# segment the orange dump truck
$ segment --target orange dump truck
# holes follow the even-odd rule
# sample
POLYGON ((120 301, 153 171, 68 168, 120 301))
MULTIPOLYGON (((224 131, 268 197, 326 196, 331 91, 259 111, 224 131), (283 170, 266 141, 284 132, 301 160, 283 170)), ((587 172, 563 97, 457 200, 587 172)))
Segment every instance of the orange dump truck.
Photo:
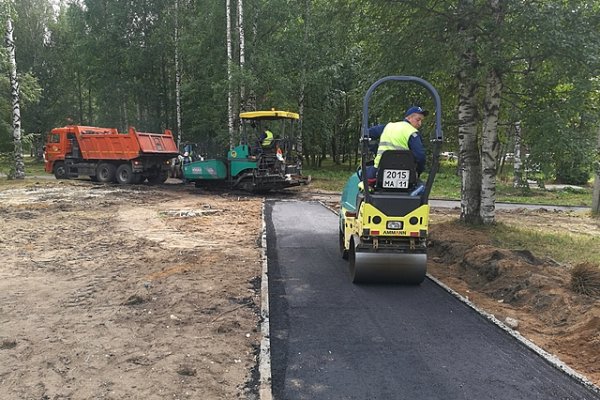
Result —
POLYGON ((53 129, 48 135, 44 153, 46 172, 53 173, 57 179, 67 179, 82 176, 89 176, 93 181, 104 182, 115 182, 123 184, 140 183, 147 179, 151 183, 162 183, 167 179, 171 160, 178 156, 178 150, 171 131, 167 130, 162 134, 139 132, 130 127, 127 133, 121 133, 116 129, 72 125, 53 129))

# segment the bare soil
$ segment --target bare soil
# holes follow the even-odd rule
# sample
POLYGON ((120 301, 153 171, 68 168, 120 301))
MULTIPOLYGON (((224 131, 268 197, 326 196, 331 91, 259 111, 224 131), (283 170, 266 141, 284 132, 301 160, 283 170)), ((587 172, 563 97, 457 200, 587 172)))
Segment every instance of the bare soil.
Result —
MULTIPOLYGON (((457 222, 459 210, 435 210, 432 214, 431 247, 428 268, 429 273, 485 311, 491 314, 547 352, 553 354, 570 367, 596 385, 600 386, 600 295, 581 295, 573 291, 571 283, 573 265, 562 264, 542 254, 534 254, 526 248, 506 249, 495 247, 483 230, 469 228, 457 222)), ((497 221, 509 225, 537 230, 541 232, 555 232, 557 227, 565 227, 568 231, 591 235, 600 235, 600 221, 580 213, 552 212, 545 210, 516 210, 497 212, 497 221)), ((586 263, 585 267, 598 271, 600 266, 586 263)))
MULTIPOLYGON (((25 187, 0 186, 0 352, 0 399, 257 399, 257 358, 260 339, 260 299, 262 198, 241 193, 205 192, 170 180, 162 186, 106 186, 84 181, 41 180, 25 187)), ((502 321, 513 318, 522 334, 594 382, 600 385, 600 299, 573 293, 570 289, 570 267, 525 250, 496 249, 485 235, 455 223, 458 210, 434 210, 432 217, 431 250, 428 269, 430 273, 502 321)), ((500 221, 543 228, 550 223, 548 214, 521 210, 517 213, 499 213, 500 221)), ((600 234, 599 224, 591 219, 560 213, 551 215, 588 234, 600 234)), ((318 200, 337 208, 338 194, 300 190, 284 197, 318 200)))
POLYGON ((0 399, 223 399, 256 398, 256 360, 260 337, 259 328, 261 254, 260 249, 262 203, 260 198, 226 194, 208 195, 180 185, 122 187, 97 185, 83 181, 43 181, 26 189, 0 190, 0 338, 0 399))

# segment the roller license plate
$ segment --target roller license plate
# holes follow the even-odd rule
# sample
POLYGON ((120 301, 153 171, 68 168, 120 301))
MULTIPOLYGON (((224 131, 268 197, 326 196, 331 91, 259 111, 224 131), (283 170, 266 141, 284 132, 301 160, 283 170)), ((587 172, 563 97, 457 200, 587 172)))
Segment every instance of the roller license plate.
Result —
POLYGON ((383 188, 390 188, 405 189, 409 187, 410 170, 397 170, 385 169, 383 177, 383 188))

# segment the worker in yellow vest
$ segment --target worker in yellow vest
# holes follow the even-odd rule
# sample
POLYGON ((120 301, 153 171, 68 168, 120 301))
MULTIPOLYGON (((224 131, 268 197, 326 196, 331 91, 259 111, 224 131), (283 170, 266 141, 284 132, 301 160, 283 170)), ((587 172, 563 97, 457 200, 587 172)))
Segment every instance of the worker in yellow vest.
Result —
POLYGON ((426 158, 425 150, 418 130, 421 126, 424 119, 429 112, 418 106, 412 106, 407 110, 403 121, 374 126, 369 129, 369 134, 372 140, 379 137, 379 142, 376 157, 374 161, 374 168, 367 169, 367 178, 375 178, 380 159, 384 151, 389 150, 395 150, 410 149, 415 157, 417 165, 417 175, 424 171, 426 158))
POLYGON ((272 144, 274 139, 274 135, 273 134, 269 129, 269 127, 266 127, 263 133, 259 138, 260 142, 262 148, 270 148, 272 144))

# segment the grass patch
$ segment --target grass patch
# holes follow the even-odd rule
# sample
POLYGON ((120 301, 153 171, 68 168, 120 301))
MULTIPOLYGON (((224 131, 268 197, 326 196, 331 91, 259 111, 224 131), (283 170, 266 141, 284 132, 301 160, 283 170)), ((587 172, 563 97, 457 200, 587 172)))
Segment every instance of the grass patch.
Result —
POLYGON ((35 159, 29 158, 31 157, 26 157, 25 160, 25 169, 26 175, 32 176, 33 175, 38 176, 43 175, 47 175, 49 174, 45 172, 44 166, 45 168, 45 165, 43 161, 39 162, 36 162, 35 159))
MULTIPOLYGON (((43 175, 47 174, 44 169, 44 161, 37 162, 34 158, 27 156, 24 157, 25 170, 26 176, 43 175)), ((0 173, 7 175, 10 170, 14 168, 14 162, 12 159, 8 159, 4 156, 0 162, 0 173)))
MULTIPOLYGON (((497 183, 496 201, 510 203, 565 206, 583 206, 590 207, 592 200, 592 187, 586 187, 581 190, 565 189, 552 191, 540 189, 533 185, 529 188, 513 188, 512 183, 512 177, 507 175, 498 178, 497 183)), ((347 165, 336 165, 330 160, 325 160, 321 168, 304 168, 303 174, 312 176, 311 188, 316 189, 341 192, 348 178, 356 171, 356 167, 347 165)), ((460 200, 461 180, 457 173, 457 166, 455 161, 442 161, 434 183, 430 197, 434 199, 445 200, 460 200)), ((426 173, 421 176, 422 181, 427 179, 426 173)))
POLYGON ((303 168, 303 175, 310 175, 312 178, 310 186, 315 189, 341 192, 348 179, 357 169, 346 164, 342 165, 336 165, 327 159, 321 168, 303 168))
POLYGON ((559 262, 573 264, 588 262, 600 265, 600 237, 575 233, 553 233, 545 231, 543 232, 537 230, 511 226, 503 224, 498 224, 494 226, 482 229, 489 229, 495 243, 498 247, 517 249, 527 249, 531 251, 535 254, 544 254, 559 262))
MULTIPOLYGON (((451 200, 459 200, 460 196, 461 180, 459 175, 457 175, 457 166, 455 162, 440 161, 440 167, 435 178, 430 197, 434 199, 451 200)), ((423 179, 427 179, 427 174, 423 174, 423 179)))
MULTIPOLYGON (((0 187, 24 187, 32 184, 31 180, 22 180, 8 179, 7 175, 14 166, 8 163, 4 158, 0 164, 0 173, 4 175, 0 177, 0 187)), ((35 176, 52 176, 44 171, 44 162, 37 162, 32 158, 28 156, 24 157, 25 169, 25 177, 28 178, 35 176)))
POLYGON ((590 207, 592 202, 592 188, 584 188, 581 190, 575 190, 567 188, 560 190, 555 190, 551 191, 537 188, 523 189, 515 188, 510 185, 499 183, 497 186, 497 201, 511 203, 551 205, 572 206, 585 206, 590 207))

